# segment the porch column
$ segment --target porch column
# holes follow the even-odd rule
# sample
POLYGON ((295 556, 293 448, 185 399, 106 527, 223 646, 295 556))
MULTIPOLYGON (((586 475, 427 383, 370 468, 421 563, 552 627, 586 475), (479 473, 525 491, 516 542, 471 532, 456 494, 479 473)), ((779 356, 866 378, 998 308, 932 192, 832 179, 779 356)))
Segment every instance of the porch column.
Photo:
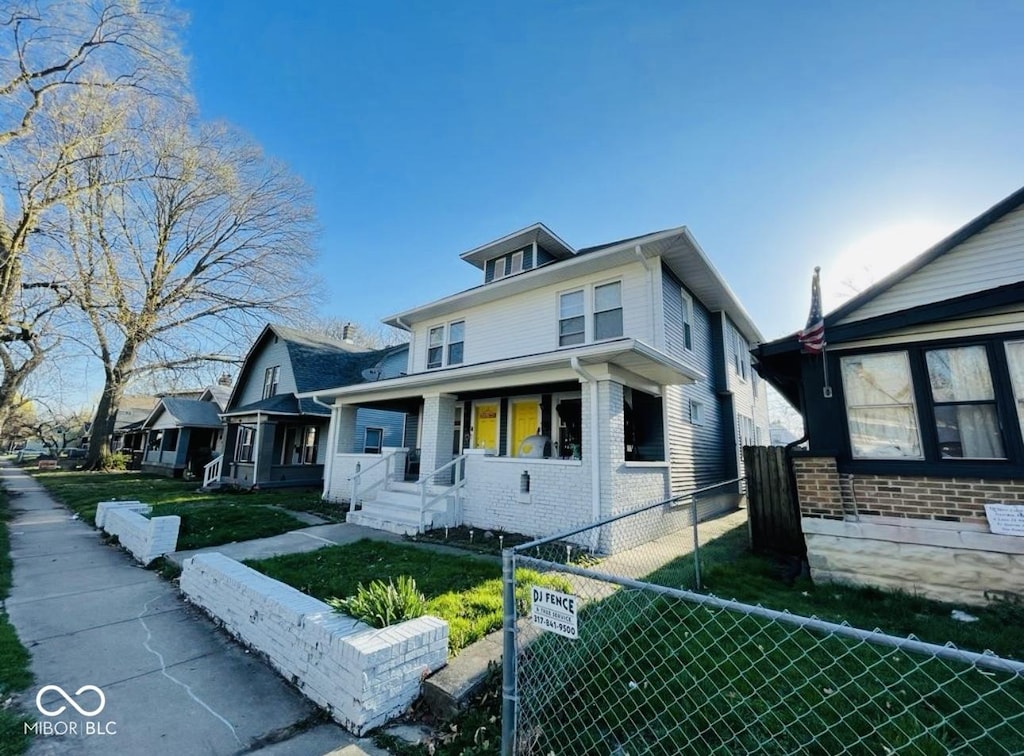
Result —
POLYGON ((258 445, 254 452, 257 456, 258 462, 254 469, 254 485, 258 487, 262 483, 272 482, 273 478, 272 466, 278 463, 278 459, 275 458, 274 449, 277 433, 277 422, 265 420, 260 421, 258 435, 256 441, 258 445))
POLYGON ((350 405, 336 406, 334 420, 337 427, 333 449, 328 449, 328 455, 332 456, 339 453, 357 453, 362 451, 362 447, 357 447, 356 428, 357 407, 350 405))
POLYGON ((593 458, 601 470, 600 491, 600 518, 608 517, 615 513, 616 503, 616 473, 625 461, 625 432, 623 398, 623 385, 609 380, 601 380, 596 383, 598 398, 598 413, 597 442, 593 458))
MULTIPOLYGON (((449 394, 424 395, 423 425, 421 436, 421 475, 428 474, 452 460, 452 437, 454 426, 456 397, 449 394)), ((443 474, 436 480, 441 484, 450 483, 450 476, 443 474)))

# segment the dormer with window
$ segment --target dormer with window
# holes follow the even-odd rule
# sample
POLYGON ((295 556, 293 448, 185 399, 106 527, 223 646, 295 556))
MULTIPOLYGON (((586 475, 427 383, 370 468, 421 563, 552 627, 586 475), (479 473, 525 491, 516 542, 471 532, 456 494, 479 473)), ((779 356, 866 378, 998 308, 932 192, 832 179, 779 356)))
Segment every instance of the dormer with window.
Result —
POLYGON ((577 251, 560 239, 543 224, 537 223, 527 228, 462 254, 461 258, 484 272, 484 283, 497 282, 535 269, 557 260, 566 259, 575 255, 577 251))

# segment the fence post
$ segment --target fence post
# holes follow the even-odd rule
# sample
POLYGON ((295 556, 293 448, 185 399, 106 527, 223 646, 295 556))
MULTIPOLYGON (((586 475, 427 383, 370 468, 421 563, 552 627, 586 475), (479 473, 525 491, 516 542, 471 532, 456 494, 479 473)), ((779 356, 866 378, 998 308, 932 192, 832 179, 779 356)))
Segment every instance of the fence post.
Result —
POLYGON ((701 582, 699 548, 698 512, 696 495, 691 495, 691 513, 693 533, 693 553, 695 573, 695 590, 701 591, 701 582))
POLYGON ((516 625, 515 572, 513 549, 505 549, 502 553, 503 607, 503 660, 501 753, 504 756, 512 756, 514 749, 516 706, 516 641, 515 637, 516 625))

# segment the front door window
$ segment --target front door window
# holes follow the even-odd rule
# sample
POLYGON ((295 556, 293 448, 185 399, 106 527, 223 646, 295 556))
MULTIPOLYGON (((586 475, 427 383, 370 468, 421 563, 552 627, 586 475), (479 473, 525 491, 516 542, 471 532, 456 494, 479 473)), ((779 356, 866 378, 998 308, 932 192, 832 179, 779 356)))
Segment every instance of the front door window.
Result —
POLYGON ((499 406, 497 402, 485 402, 474 404, 474 426, 473 431, 475 448, 489 449, 493 452, 497 451, 499 406))

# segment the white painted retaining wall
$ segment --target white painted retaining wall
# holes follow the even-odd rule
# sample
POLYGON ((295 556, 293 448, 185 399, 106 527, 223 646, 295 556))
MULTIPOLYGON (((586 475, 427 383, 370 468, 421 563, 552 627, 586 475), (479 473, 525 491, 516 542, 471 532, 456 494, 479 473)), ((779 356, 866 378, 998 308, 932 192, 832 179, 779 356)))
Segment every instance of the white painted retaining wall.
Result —
POLYGON ((152 510, 150 506, 136 502, 103 502, 97 510, 96 521, 108 534, 118 537, 120 544, 132 554, 142 564, 147 565, 157 558, 176 550, 177 540, 180 527, 180 516, 155 517, 150 519, 143 516, 152 510))
POLYGON ((231 634, 265 655, 271 665, 316 703, 326 708, 337 722, 359 736, 402 713, 419 695, 422 678, 446 664, 448 648, 448 624, 430 615, 379 630, 334 611, 324 603, 218 553, 204 553, 185 561, 179 585, 186 597, 222 623, 231 634))
POLYGON ((402 448, 385 447, 380 455, 348 453, 336 453, 331 461, 329 477, 325 482, 323 498, 327 501, 337 503, 350 501, 352 489, 351 477, 355 474, 357 463, 364 473, 361 477, 361 489, 365 490, 382 482, 387 465, 377 463, 381 461, 383 456, 393 455, 390 468, 392 479, 400 481, 404 479, 405 468, 408 451, 402 448))

